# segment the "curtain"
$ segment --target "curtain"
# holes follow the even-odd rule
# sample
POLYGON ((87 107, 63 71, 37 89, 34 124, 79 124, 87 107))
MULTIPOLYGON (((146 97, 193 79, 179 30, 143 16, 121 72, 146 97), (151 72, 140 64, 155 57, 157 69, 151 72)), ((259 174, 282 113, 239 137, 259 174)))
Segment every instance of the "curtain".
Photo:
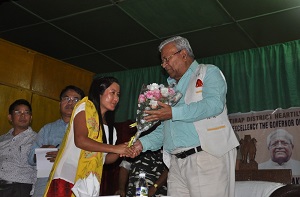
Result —
POLYGON ((254 49, 242 51, 225 55, 201 59, 201 62, 206 63, 211 63, 217 65, 223 72, 226 78, 228 87, 227 98, 227 104, 229 113, 269 110, 279 108, 287 108, 300 106, 300 93, 298 85, 300 82, 300 55, 300 40, 290 42, 254 49))
MULTIPOLYGON (((295 107, 300 106, 300 92, 298 86, 300 83, 300 52, 300 40, 258 48, 212 57, 197 59, 198 63, 204 63, 213 64, 219 67, 222 71, 227 81, 228 88, 227 97, 227 105, 229 113, 256 111, 267 110, 271 109, 295 107)), ((110 73, 99 74, 95 76, 114 76, 120 81, 121 87, 121 98, 116 113, 116 122, 122 122, 128 120, 135 120, 137 105, 137 99, 142 84, 157 83, 161 83, 166 84, 167 75, 164 74, 161 66, 155 66, 146 68, 110 73)))

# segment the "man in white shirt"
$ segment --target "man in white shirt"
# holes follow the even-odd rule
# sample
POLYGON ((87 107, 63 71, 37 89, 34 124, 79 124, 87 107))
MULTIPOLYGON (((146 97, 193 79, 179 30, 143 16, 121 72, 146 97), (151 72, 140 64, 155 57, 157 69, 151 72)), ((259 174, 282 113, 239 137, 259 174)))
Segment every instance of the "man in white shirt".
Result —
POLYGON ((30 165, 27 160, 28 154, 31 146, 37 134, 32 129, 29 125, 30 125, 32 118, 32 109, 30 104, 27 100, 19 99, 10 105, 8 119, 13 127, 8 132, 0 137, 0 196, 7 197, 29 197, 32 186, 35 180, 36 173, 34 167, 30 165))
POLYGON ((291 159, 292 153, 294 147, 293 140, 293 136, 283 129, 277 129, 269 134, 267 138, 267 144, 270 155, 271 158, 267 161, 258 165, 259 170, 260 169, 292 169, 292 174, 297 176, 300 175, 300 161, 295 160, 291 159))

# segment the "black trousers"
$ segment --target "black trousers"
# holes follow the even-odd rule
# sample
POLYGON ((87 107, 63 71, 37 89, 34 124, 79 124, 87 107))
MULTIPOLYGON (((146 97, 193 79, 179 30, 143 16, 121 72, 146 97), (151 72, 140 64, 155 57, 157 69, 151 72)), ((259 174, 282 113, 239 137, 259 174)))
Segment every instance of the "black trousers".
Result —
POLYGON ((0 185, 0 197, 30 197, 30 192, 32 189, 32 184, 18 183, 12 183, 14 184, 10 184, 0 185))

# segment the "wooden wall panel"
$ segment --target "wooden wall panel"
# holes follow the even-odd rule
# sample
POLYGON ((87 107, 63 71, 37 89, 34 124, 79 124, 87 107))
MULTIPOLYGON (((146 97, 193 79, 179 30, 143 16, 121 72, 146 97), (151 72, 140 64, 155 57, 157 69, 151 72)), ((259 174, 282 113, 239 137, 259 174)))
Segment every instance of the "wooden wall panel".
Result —
POLYGON ((1 123, 0 128, 0 135, 4 134, 4 133, 8 132, 8 130, 12 128, 8 120, 8 111, 9 107, 15 100, 20 99, 25 99, 31 103, 31 93, 30 91, 18 88, 10 87, 5 85, 1 85, 0 83, 0 117, 1 123))
POLYGON ((60 118, 61 117, 59 109, 59 101, 51 99, 50 99, 36 94, 32 94, 32 112, 33 110, 32 117, 33 115, 32 126, 33 130, 37 132, 46 124, 54 121, 60 118))
POLYGON ((0 39, 0 83, 7 84, 20 87, 27 89, 30 89, 31 77, 32 72, 32 68, 35 52, 29 50, 16 45, 14 45, 4 40, 0 39))
POLYGON ((0 40, 0 121, 0 135, 6 133, 11 127, 7 118, 9 105, 17 99, 22 98, 26 99, 32 104, 33 114, 32 127, 34 131, 38 132, 43 125, 56 120, 60 118, 59 105, 59 95, 61 91, 65 86, 73 84, 83 89, 87 95, 94 73, 92 73, 63 62, 41 54, 1 39, 0 40))
POLYGON ((75 85, 79 87, 84 90, 85 94, 87 94, 93 77, 94 73, 84 70, 54 59, 48 57, 40 54, 36 54, 34 62, 33 71, 32 90, 35 92, 39 92, 48 97, 54 99, 58 99, 60 93, 63 88, 68 85, 75 85))

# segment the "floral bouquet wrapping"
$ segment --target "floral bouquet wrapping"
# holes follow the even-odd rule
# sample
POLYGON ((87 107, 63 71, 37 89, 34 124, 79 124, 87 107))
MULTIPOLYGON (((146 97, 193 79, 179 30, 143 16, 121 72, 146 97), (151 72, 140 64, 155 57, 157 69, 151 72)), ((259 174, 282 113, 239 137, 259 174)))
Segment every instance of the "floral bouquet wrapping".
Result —
POLYGON ((148 130, 155 125, 158 121, 149 122, 145 122, 144 117, 148 115, 143 112, 146 110, 156 110, 160 108, 159 104, 158 106, 158 101, 173 106, 179 101, 182 96, 183 95, 179 92, 175 92, 174 88, 174 84, 168 87, 166 87, 162 84, 158 85, 157 83, 153 83, 149 85, 143 85, 138 99, 137 115, 136 119, 136 123, 135 123, 129 126, 133 127, 136 126, 137 128, 137 133, 131 139, 128 144, 128 146, 132 146, 133 144, 139 137, 142 132, 148 130))

